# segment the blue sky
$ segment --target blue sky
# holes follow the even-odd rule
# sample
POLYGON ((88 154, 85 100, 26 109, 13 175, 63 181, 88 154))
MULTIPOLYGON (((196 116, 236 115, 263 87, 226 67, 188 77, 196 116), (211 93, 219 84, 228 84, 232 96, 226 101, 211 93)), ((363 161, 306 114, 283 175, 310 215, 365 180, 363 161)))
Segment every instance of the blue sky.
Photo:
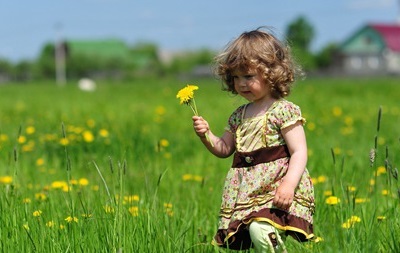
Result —
POLYGON ((315 36, 312 47, 315 51, 330 42, 341 42, 357 29, 367 23, 374 22, 395 23, 400 15, 400 0, 251 0, 247 1, 239 0, 203 0, 199 1, 177 0, 28 0, 0 0, 0 58, 5 58, 12 61, 18 61, 24 59, 33 59, 37 57, 44 43, 51 43, 60 38, 71 40, 115 38, 121 39, 129 45, 133 45, 138 42, 151 42, 157 44, 161 50, 173 50, 207 48, 219 50, 232 39, 244 31, 253 29, 265 25, 274 27, 275 33, 279 36, 283 35, 288 24, 301 15, 305 16, 313 26, 315 30, 315 36))

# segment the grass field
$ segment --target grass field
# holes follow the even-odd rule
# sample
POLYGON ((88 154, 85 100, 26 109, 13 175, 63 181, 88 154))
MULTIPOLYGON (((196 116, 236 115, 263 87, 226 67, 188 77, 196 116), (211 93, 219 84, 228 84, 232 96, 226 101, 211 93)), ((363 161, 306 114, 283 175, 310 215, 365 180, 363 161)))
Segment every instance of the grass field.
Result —
MULTIPOLYGON (((192 110, 179 104, 175 93, 189 82, 169 80, 140 80, 130 83, 99 83, 96 92, 81 92, 74 83, 61 88, 51 83, 0 86, 0 221, 0 252, 219 252, 209 244, 216 230, 223 181, 232 159, 219 159, 209 154, 194 134, 191 123, 192 110)), ((400 96, 398 79, 311 79, 297 83, 289 99, 299 105, 307 121, 306 128, 309 151, 308 168, 314 180, 316 196, 315 234, 321 238, 321 242, 300 244, 292 240, 287 241, 288 252, 400 252, 400 231, 398 167, 400 160, 400 96)), ((200 86, 195 95, 199 113, 209 121, 214 133, 222 134, 230 113, 245 101, 221 91, 219 82, 215 80, 192 80, 188 83, 200 86)))

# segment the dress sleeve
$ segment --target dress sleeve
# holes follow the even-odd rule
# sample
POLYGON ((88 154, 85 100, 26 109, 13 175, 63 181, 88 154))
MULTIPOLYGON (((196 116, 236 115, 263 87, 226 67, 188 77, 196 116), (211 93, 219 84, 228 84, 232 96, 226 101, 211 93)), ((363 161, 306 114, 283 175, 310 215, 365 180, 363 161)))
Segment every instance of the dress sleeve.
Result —
POLYGON ((271 112, 270 119, 270 123, 271 123, 278 129, 283 129, 294 124, 299 121, 304 125, 306 121, 302 116, 300 107, 288 101, 285 101, 281 103, 271 112))
POLYGON ((235 133, 239 124, 241 123, 243 111, 245 107, 245 105, 242 105, 233 112, 230 116, 228 120, 228 124, 225 128, 225 130, 231 132, 231 133, 235 133))

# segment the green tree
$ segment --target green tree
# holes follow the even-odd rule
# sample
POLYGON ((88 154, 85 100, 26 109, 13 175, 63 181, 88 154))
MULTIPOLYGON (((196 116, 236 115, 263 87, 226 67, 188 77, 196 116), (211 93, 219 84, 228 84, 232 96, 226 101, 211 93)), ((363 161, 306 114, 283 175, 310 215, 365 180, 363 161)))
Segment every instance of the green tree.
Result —
POLYGON ((315 58, 317 67, 320 68, 328 68, 332 63, 334 59, 338 46, 336 43, 330 43, 324 47, 316 54, 315 58))
POLYGON ((289 24, 286 30, 286 37, 292 49, 296 59, 301 64, 303 68, 307 71, 315 69, 316 65, 314 56, 310 50, 310 46, 312 41, 314 37, 314 28, 304 16, 300 16, 289 24))

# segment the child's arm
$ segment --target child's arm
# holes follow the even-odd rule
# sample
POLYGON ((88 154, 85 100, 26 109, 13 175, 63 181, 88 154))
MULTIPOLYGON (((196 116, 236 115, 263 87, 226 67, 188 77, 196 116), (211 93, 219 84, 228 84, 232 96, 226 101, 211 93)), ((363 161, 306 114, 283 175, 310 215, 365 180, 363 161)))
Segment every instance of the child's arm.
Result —
POLYGON ((306 166, 307 160, 307 148, 306 139, 303 127, 301 121, 298 122, 286 128, 282 129, 282 134, 285 140, 291 155, 288 170, 286 174, 283 178, 281 185, 277 188, 273 203, 276 207, 284 209, 288 209, 292 203, 294 196, 294 192, 302 176, 306 166))
POLYGON ((235 150, 234 139, 231 133, 227 131, 224 133, 222 137, 218 137, 213 134, 210 129, 207 121, 200 116, 193 116, 192 118, 193 122, 193 126, 196 133, 200 138, 203 143, 210 152, 216 156, 221 158, 225 158, 230 156, 235 150), (207 140, 206 133, 208 136, 209 140, 207 140), (210 145, 212 141, 213 145, 210 145))

